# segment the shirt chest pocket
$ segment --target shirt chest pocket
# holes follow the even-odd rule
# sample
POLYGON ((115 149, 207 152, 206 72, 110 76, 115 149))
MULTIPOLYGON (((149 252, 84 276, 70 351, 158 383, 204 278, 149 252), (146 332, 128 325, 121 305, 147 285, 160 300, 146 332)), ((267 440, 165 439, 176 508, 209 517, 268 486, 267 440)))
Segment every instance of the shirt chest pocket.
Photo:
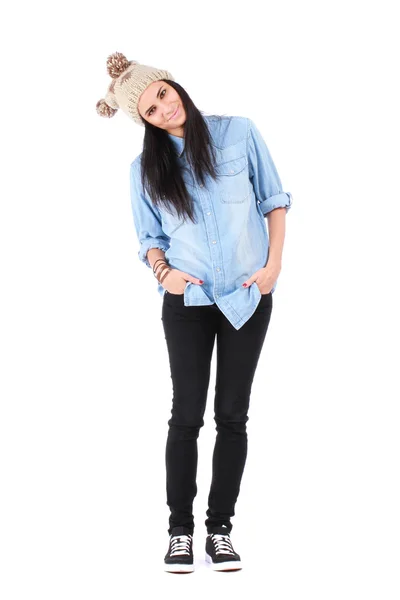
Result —
POLYGON ((216 165, 216 168, 218 176, 219 196, 222 203, 244 203, 250 194, 250 187, 251 183, 248 176, 247 159, 245 155, 229 159, 216 165))
POLYGON ((162 228, 164 232, 170 237, 182 226, 184 222, 183 217, 178 217, 177 213, 174 208, 171 215, 166 209, 162 208, 161 207, 160 211, 162 222, 162 228))

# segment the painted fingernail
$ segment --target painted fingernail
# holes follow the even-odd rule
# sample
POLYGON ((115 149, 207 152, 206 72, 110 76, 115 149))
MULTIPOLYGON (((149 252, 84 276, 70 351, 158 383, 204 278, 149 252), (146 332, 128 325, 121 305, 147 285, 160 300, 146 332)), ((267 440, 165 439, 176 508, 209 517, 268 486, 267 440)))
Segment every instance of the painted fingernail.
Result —
POLYGON ((243 287, 247 287, 247 284, 245 283, 244 282, 243 287))
POLYGON ((199 280, 200 285, 201 284, 204 283, 203 280, 199 280))

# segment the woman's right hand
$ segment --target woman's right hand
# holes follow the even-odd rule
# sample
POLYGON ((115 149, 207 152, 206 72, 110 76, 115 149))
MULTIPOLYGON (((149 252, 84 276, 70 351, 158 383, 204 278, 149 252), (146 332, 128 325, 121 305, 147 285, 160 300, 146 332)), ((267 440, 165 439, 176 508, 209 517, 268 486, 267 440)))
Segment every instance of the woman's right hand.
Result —
POLYGON ((172 294, 183 294, 186 286, 187 281, 197 284, 201 285, 203 281, 177 269, 171 268, 167 275, 165 275, 163 280, 162 287, 172 294))

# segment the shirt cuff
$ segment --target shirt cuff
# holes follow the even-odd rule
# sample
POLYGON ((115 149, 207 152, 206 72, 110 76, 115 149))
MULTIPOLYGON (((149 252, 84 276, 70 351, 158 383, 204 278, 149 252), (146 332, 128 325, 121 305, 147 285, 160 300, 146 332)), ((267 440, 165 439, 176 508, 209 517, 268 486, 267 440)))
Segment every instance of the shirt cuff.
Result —
POLYGON ((259 205, 263 214, 265 216, 274 209, 279 208, 286 207, 286 214, 292 205, 292 194, 288 192, 283 192, 278 194, 271 196, 267 199, 259 203, 259 205))
POLYGON ((146 264, 147 267, 152 268, 146 256, 148 251, 153 248, 157 248, 163 250, 165 253, 169 248, 169 243, 161 241, 154 238, 155 239, 149 239, 144 241, 141 245, 138 254, 139 259, 146 264))

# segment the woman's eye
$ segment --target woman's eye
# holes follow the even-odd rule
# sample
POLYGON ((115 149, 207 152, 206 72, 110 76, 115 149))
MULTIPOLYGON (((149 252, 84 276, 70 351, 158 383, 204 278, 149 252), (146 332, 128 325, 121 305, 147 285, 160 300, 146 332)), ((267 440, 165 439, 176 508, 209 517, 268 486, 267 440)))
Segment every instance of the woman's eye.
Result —
MULTIPOLYGON (((160 94, 160 97, 163 97, 164 96, 164 92, 166 92, 166 89, 163 89, 160 94)), ((151 116, 153 112, 154 109, 153 108, 149 111, 148 116, 151 116)))

